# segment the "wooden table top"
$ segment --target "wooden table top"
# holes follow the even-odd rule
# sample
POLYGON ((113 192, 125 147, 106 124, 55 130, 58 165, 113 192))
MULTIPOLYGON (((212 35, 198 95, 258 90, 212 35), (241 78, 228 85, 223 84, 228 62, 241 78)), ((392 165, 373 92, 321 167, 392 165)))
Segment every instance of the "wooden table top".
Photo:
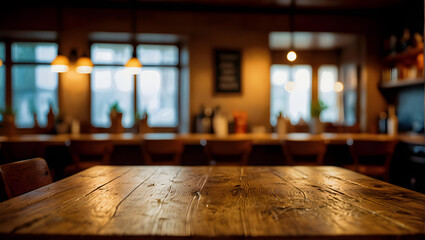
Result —
POLYGON ((96 166, 60 181, 4 202, 0 204, 0 239, 58 239, 143 239, 153 237, 160 237, 164 239, 185 239, 190 236, 195 238, 222 239, 226 237, 250 237, 284 239, 340 239, 425 239, 425 195, 370 178, 345 169, 334 167, 227 167, 117 166, 96 166))
POLYGON ((361 133, 357 134, 349 133, 325 133, 321 134, 297 133, 290 133, 283 136, 273 133, 255 134, 251 133, 245 134, 231 134, 224 137, 219 137, 213 134, 184 134, 162 133, 136 134, 131 133, 115 134, 108 134, 78 134, 74 135, 70 134, 48 135, 39 134, 29 135, 21 135, 10 137, 0 136, 0 143, 5 141, 28 142, 43 142, 50 145, 62 145, 67 143, 73 139, 82 139, 96 141, 111 140, 117 145, 138 145, 145 139, 180 139, 187 145, 199 145, 202 141, 216 139, 243 139, 252 140, 254 145, 279 145, 284 140, 290 139, 295 140, 301 140, 322 139, 329 144, 346 144, 347 139, 362 139, 375 140, 396 139, 401 141, 419 144, 424 143, 424 136, 399 135, 394 137, 384 134, 373 134, 361 133))

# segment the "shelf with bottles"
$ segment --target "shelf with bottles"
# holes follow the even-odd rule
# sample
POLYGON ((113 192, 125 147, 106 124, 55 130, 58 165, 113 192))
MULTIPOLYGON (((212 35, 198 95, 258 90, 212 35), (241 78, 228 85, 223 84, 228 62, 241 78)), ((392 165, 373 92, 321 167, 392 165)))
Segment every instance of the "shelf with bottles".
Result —
POLYGON ((415 33, 411 38, 410 32, 406 27, 399 41, 397 39, 395 35, 390 36, 385 43, 385 51, 387 55, 383 60, 382 77, 380 87, 383 88, 393 88, 418 85, 423 84, 424 71, 423 62, 424 58, 423 51, 423 38, 421 34, 415 33))

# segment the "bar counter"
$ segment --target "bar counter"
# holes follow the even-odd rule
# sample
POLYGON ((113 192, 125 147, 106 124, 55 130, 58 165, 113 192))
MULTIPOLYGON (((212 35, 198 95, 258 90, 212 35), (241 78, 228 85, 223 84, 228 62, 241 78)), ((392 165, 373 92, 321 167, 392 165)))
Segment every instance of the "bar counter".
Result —
POLYGON ((19 135, 11 137, 0 136, 0 143, 8 141, 17 142, 42 142, 48 145, 63 145, 73 139, 80 139, 98 141, 108 140, 113 141, 115 145, 138 145, 145 139, 179 139, 183 141, 185 145, 198 145, 205 141, 217 139, 229 139, 252 140, 254 145, 279 145, 283 141, 287 139, 294 140, 303 140, 322 139, 328 144, 346 144, 347 140, 377 140, 396 139, 402 142, 424 145, 425 141, 424 135, 416 135, 402 134, 394 136, 383 134, 353 133, 326 133, 320 134, 298 133, 290 133, 280 136, 275 133, 253 134, 255 133, 239 134, 230 134, 226 136, 219 136, 212 134, 184 134, 162 133, 135 134, 131 133, 115 134, 100 133, 96 134, 61 134, 57 135, 37 134, 19 135))

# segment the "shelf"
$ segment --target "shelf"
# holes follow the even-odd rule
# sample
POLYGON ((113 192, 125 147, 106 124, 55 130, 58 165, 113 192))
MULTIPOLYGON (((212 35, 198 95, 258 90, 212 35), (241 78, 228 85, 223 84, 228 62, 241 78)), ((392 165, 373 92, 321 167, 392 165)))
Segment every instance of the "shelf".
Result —
POLYGON ((413 60, 416 61, 416 58, 418 54, 423 53, 423 48, 414 48, 416 49, 412 49, 399 53, 390 55, 385 58, 384 59, 385 62, 389 63, 396 62, 413 60))
POLYGON ((406 79, 400 80, 393 82, 389 82, 380 84, 380 88, 386 89, 395 88, 407 87, 408 86, 424 85, 425 81, 424 82, 424 78, 418 78, 416 79, 406 79))

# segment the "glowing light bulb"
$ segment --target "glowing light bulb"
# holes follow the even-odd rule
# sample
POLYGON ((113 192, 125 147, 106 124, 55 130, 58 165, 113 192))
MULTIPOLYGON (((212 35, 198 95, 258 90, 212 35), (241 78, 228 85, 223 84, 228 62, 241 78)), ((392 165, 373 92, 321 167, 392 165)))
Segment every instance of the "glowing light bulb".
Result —
POLYGON ((291 52, 288 52, 287 56, 287 60, 292 62, 296 60, 297 56, 297 54, 293 51, 289 51, 291 52))
POLYGON ((335 82, 334 86, 334 90, 339 93, 340 92, 342 92, 344 88, 344 85, 340 82, 335 82))
POLYGON ((295 83, 291 81, 290 81, 286 82, 286 83, 284 87, 287 92, 292 92, 295 88, 295 83))

